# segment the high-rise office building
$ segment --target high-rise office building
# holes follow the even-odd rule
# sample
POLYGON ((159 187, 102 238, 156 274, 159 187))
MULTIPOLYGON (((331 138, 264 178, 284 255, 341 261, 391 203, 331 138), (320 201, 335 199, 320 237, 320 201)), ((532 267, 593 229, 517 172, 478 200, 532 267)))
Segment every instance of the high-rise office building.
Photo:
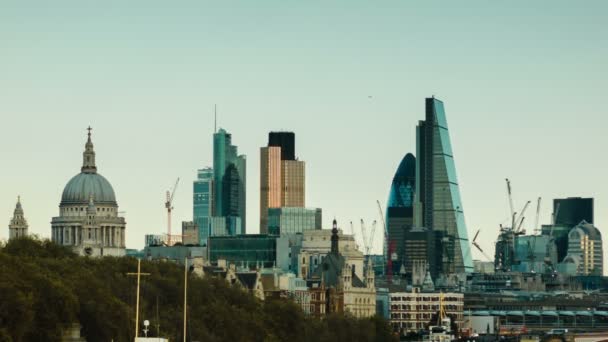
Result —
POLYGON ((441 273, 449 273, 473 272, 473 267, 467 230, 465 222, 453 154, 443 102, 434 98, 426 98, 426 116, 424 121, 420 121, 416 131, 417 146, 416 167, 416 177, 414 215, 414 222, 416 226, 443 232, 442 242, 444 251, 441 264, 441 273))
POLYGON ((569 234, 572 229, 580 223, 584 221, 589 224, 593 224, 594 216, 594 203, 593 198, 570 197, 563 199, 553 199, 553 211, 552 215, 556 224, 546 225, 542 225, 542 234, 551 236, 557 248, 557 261, 562 262, 568 253, 569 245, 569 234))
POLYGON ((213 168, 206 168, 198 170, 197 178, 193 183, 193 219, 199 230, 198 236, 200 245, 203 246, 207 244, 207 239, 210 233, 210 225, 213 212, 213 168))
POLYGON ((269 135, 269 140, 268 147, 261 147, 260 184, 260 231, 263 233, 268 233, 268 208, 294 207, 305 207, 305 162, 295 159, 295 135, 291 132, 271 132, 269 135))
POLYGON ((226 217, 228 221, 240 222, 240 226, 236 230, 246 233, 246 157, 238 154, 237 146, 232 145, 231 136, 226 130, 222 129, 214 134, 213 179, 214 188, 213 195, 213 216, 220 217, 226 217), (235 221, 235 217, 240 219, 235 221))
POLYGON ((416 158, 409 152, 402 160, 394 176, 390 189, 387 207, 386 220, 388 231, 388 253, 392 263, 392 270, 393 274, 399 272, 404 261, 405 247, 405 233, 410 230, 413 224, 413 208, 415 189, 416 158))
POLYGON ((574 227, 582 221, 592 224, 594 223, 594 203, 593 198, 570 197, 563 199, 553 199, 553 209, 556 214, 555 223, 557 225, 566 225, 574 227))
POLYGON ((272 146, 281 147, 281 160, 295 160, 295 133, 291 132, 270 132, 268 146, 272 146))
POLYGON ((603 275, 603 248, 600 230, 592 224, 583 220, 577 225, 571 229, 568 235, 568 253, 560 265, 558 265, 558 269, 566 267, 566 272, 575 275, 603 275))

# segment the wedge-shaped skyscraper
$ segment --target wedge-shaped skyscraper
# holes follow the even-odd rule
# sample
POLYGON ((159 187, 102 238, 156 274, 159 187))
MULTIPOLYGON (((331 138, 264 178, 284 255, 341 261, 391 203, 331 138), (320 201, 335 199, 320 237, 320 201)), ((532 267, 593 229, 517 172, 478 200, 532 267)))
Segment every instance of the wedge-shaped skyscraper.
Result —
POLYGON ((417 145, 416 168, 416 185, 414 226, 423 227, 442 233, 441 242, 441 253, 440 272, 446 274, 468 272, 473 272, 473 265, 470 251, 470 247, 456 173, 453 152, 451 146, 443 102, 434 98, 426 98, 426 117, 424 121, 420 121, 416 133, 417 145))

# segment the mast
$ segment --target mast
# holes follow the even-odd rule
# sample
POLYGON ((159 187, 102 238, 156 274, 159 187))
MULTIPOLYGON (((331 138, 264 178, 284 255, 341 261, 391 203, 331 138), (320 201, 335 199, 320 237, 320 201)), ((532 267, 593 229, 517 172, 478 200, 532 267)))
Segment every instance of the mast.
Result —
POLYGON ((186 338, 187 326, 186 321, 187 323, 187 287, 188 263, 188 259, 186 256, 185 260, 184 275, 184 301, 183 322, 183 342, 186 342, 186 338))

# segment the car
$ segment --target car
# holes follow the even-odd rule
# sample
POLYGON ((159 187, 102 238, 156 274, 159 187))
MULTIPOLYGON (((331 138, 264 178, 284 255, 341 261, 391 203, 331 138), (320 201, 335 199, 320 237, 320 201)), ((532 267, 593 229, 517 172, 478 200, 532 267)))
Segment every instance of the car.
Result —
POLYGON ((568 333, 568 329, 563 328, 561 329, 552 329, 547 332, 548 335, 563 335, 567 333, 568 333))

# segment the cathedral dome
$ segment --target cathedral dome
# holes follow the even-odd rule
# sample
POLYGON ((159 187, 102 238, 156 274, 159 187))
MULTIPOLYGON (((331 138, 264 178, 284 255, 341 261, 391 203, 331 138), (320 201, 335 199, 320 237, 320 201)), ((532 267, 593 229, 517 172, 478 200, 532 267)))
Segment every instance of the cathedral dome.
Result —
POLYGON ((64 189, 61 200, 61 205, 84 204, 88 204, 91 197, 92 197, 95 204, 105 204, 116 205, 116 200, 114 191, 109 181, 101 175, 97 173, 88 173, 82 172, 71 179, 67 184, 64 189))
POLYGON ((67 184, 64 189, 60 205, 87 205, 92 198, 95 204, 110 205, 117 206, 114 190, 108 180, 101 175, 97 173, 97 168, 95 162, 95 154, 91 137, 91 132, 89 127, 88 139, 85 145, 85 150, 83 154, 83 164, 81 169, 81 173, 73 177, 67 184))

